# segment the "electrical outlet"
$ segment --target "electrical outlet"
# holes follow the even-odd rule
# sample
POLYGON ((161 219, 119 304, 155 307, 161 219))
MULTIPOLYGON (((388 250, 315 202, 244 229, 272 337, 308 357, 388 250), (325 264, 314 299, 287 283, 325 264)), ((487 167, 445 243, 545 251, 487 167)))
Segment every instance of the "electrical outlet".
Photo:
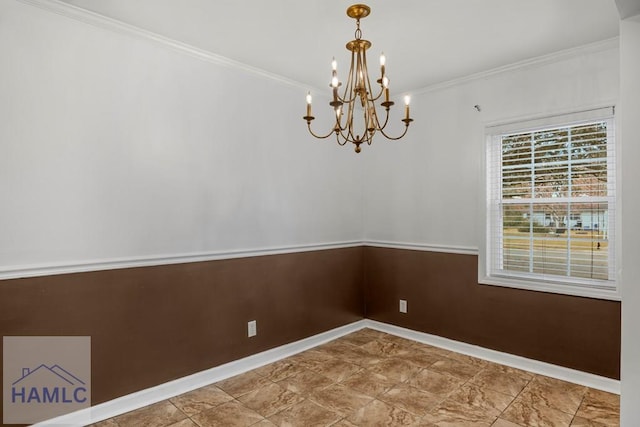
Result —
POLYGON ((248 337, 252 337, 257 335, 257 321, 255 320, 253 320, 248 322, 248 337))
POLYGON ((399 302, 399 311, 402 313, 407 313, 407 301, 401 299, 399 302))

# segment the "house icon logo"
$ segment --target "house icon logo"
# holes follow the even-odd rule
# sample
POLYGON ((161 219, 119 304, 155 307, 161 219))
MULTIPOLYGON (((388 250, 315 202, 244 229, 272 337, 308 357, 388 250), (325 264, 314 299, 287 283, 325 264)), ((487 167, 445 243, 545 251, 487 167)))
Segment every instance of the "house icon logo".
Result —
POLYGON ((50 366, 41 364, 34 369, 26 368, 22 368, 22 377, 12 383, 11 394, 11 403, 34 404, 63 403, 84 403, 87 399, 87 390, 85 382, 57 364, 50 366))
POLYGON ((81 411, 91 407, 91 337, 85 336, 3 336, 2 363, 2 420, 4 424, 33 424, 43 422, 48 425, 67 425, 65 421, 58 422, 57 418, 74 413, 74 424, 90 424, 90 411, 81 411))

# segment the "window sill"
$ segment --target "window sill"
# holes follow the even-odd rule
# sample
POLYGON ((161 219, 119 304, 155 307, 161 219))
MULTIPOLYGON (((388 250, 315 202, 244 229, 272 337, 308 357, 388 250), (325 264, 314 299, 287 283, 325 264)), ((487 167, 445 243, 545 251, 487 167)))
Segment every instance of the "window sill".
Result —
POLYGON ((508 277, 501 277, 491 276, 478 279, 479 284, 506 287, 517 289, 550 293, 574 296, 615 301, 621 301, 620 293, 618 289, 609 289, 594 287, 583 285, 539 280, 539 281, 508 277))

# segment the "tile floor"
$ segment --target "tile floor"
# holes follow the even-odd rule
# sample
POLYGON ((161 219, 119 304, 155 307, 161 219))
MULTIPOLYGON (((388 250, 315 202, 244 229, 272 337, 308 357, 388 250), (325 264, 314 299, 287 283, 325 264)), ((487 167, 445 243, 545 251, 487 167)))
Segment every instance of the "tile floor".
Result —
POLYGON ((138 410, 95 424, 96 427, 126 427, 165 426, 169 427, 244 426, 335 426, 482 426, 505 427, 528 426, 619 426, 619 396, 474 358, 369 329, 364 329, 302 353, 246 373, 138 410))

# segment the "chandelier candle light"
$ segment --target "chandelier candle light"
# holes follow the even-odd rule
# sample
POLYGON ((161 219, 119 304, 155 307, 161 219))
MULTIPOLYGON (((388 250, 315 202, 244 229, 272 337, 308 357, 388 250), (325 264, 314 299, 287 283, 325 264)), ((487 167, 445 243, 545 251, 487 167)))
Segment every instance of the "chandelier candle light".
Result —
POLYGON ((389 120, 389 112, 394 103, 389 97, 389 80, 385 73, 386 58, 383 53, 380 58, 380 78, 376 81, 380 86, 379 92, 375 96, 371 85, 367 67, 366 50, 371 47, 370 41, 361 39, 360 19, 370 15, 370 8, 363 4, 357 4, 349 7, 346 12, 348 16, 356 20, 355 39, 346 44, 347 50, 351 51, 351 62, 347 80, 342 95, 339 94, 339 88, 344 85, 339 80, 337 74, 337 63, 334 57, 332 64, 332 77, 330 85, 332 89, 332 101, 328 104, 334 109, 335 123, 332 130, 327 135, 317 135, 311 129, 311 121, 315 119, 312 115, 311 103, 312 99, 310 92, 306 96, 307 105, 306 114, 303 118, 307 123, 309 131, 316 138, 327 138, 335 133, 338 144, 343 145, 349 142, 354 143, 356 154, 361 151, 360 145, 364 142, 371 146, 374 135, 379 131, 385 138, 396 141, 405 135, 411 122, 409 105, 410 97, 405 95, 405 118, 401 120, 405 125, 404 133, 396 137, 390 136, 384 132, 389 120), (378 99, 383 99, 380 105, 385 111, 380 116, 385 115, 381 122, 375 103, 378 99), (354 124, 354 118, 358 123, 354 124))

